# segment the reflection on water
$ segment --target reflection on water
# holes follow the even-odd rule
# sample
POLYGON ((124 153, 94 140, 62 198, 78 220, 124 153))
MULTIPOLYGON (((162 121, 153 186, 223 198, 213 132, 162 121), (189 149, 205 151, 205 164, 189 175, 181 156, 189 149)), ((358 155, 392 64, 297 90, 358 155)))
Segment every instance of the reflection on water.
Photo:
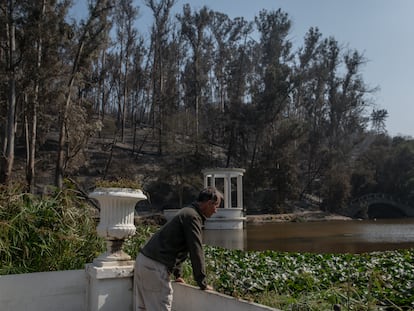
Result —
POLYGON ((278 223, 248 224, 244 230, 204 230, 204 243, 231 249, 256 250, 272 250, 292 252, 337 253, 357 253, 414 248, 414 218, 406 219, 372 220, 356 221, 335 221, 292 223, 278 223))
POLYGON ((229 249, 237 249, 244 250, 245 248, 247 237, 247 230, 240 230, 234 229, 236 230, 203 230, 204 238, 204 242, 209 245, 218 246, 223 247, 229 249))

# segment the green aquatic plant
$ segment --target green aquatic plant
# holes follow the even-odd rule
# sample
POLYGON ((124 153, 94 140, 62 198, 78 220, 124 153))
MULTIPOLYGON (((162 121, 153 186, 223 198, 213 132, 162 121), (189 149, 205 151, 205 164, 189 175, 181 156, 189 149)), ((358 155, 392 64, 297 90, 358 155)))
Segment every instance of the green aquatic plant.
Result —
POLYGON ((277 251, 251 252, 236 250, 228 250, 215 247, 206 246, 206 258, 211 282, 218 291, 238 297, 246 297, 251 300, 283 309, 291 308, 293 304, 302 305, 306 302, 310 310, 321 310, 321 304, 329 304, 352 305, 351 310, 376 310, 371 306, 389 308, 397 306, 406 310, 414 308, 414 297, 411 292, 414 287, 414 250, 405 250, 359 254, 320 254, 275 252, 277 251), (272 296, 276 297, 271 304, 268 299, 272 296), (316 304, 320 307, 309 307, 316 304))

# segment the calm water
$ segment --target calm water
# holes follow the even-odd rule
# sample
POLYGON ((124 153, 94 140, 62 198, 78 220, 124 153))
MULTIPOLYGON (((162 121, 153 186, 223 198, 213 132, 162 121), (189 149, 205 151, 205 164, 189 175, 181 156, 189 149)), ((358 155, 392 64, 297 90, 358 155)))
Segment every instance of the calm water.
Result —
POLYGON ((357 253, 414 248, 414 218, 402 219, 351 221, 335 221, 292 223, 278 223, 248 224, 245 230, 204 230, 204 243, 224 247, 231 249, 256 250, 272 250, 294 252, 333 253, 357 253))

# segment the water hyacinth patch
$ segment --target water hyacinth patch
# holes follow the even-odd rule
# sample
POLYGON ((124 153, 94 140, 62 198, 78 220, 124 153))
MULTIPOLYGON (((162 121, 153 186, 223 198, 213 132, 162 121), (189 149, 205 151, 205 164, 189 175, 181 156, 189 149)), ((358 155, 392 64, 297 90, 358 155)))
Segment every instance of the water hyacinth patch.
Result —
MULTIPOLYGON (((347 254, 323 254, 291 253, 271 251, 257 252, 234 250, 228 250, 216 247, 206 246, 206 262, 208 266, 210 281, 218 291, 234 296, 247 298, 262 303, 261 299, 272 293, 275 298, 271 306, 280 308, 289 307, 280 301, 288 301, 290 309, 293 300, 298 302, 304 297, 308 297, 306 304, 311 308, 310 300, 325 300, 325 303, 347 305, 349 310, 368 310, 374 307, 386 307, 397 310, 407 310, 414 309, 414 250, 405 250, 369 253, 357 255, 347 254)), ((313 310, 318 310, 321 306, 319 301, 319 307, 315 306, 313 310)))

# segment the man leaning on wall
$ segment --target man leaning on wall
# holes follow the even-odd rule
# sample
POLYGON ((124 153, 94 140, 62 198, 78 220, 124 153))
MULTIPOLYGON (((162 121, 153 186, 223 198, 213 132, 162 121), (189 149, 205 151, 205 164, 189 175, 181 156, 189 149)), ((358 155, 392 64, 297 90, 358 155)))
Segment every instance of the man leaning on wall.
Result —
POLYGON ((171 311, 173 293, 170 277, 173 277, 175 282, 186 283, 182 276, 182 265, 189 254, 194 278, 201 290, 212 290, 211 286, 206 283, 204 252, 202 244, 202 230, 205 220, 214 214, 221 203, 223 196, 215 187, 208 187, 200 191, 197 200, 190 205, 183 208, 168 222, 148 240, 138 255, 135 263, 134 278, 134 311, 171 311))

